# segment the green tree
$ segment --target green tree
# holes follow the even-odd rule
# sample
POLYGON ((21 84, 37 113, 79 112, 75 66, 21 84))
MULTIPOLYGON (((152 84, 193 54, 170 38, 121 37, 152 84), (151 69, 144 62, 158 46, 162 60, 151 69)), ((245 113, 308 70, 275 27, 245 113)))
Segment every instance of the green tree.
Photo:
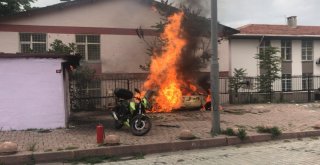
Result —
POLYGON ((274 47, 268 47, 263 51, 262 51, 258 54, 256 54, 255 59, 258 59, 260 63, 261 74, 258 76, 259 88, 260 92, 267 93, 271 93, 272 91, 273 83, 276 79, 280 78, 279 73, 280 69, 280 65, 281 59, 280 57, 276 55, 279 51, 278 48, 274 47))
POLYGON ((238 91, 244 84, 245 86, 245 84, 244 80, 247 74, 246 73, 246 69, 241 68, 239 69, 235 68, 233 72, 233 76, 234 75, 231 79, 230 77, 230 83, 229 81, 230 85, 229 86, 232 93, 234 92, 236 94, 236 98, 238 95, 238 91))
POLYGON ((31 4, 34 2, 38 0, 0 0, 0 17, 5 16, 11 15, 16 13, 28 10, 32 9, 31 4))
POLYGON ((50 46, 49 52, 61 54, 75 54, 76 52, 76 44, 74 43, 69 43, 68 45, 63 43, 61 40, 55 39, 54 42, 51 43, 50 46))
MULTIPOLYGON (((75 111, 78 110, 85 110, 94 108, 95 105, 94 100, 86 99, 81 99, 84 98, 88 98, 90 97, 86 90, 89 86, 95 79, 95 70, 92 69, 86 65, 82 61, 82 65, 71 71, 70 78, 69 92, 70 94, 70 101, 71 109, 75 111)), ((64 54, 69 55, 73 55, 77 53, 77 51, 75 43, 70 43, 66 44, 64 43, 60 40, 56 39, 50 45, 51 48, 49 50, 50 53, 64 54)))

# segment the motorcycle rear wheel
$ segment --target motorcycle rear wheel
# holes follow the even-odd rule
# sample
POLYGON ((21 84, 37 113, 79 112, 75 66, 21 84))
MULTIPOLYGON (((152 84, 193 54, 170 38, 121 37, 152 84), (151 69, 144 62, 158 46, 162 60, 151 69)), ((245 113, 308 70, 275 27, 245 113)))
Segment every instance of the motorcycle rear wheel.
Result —
POLYGON ((151 130, 152 124, 149 117, 142 115, 138 115, 136 116, 131 120, 131 124, 130 125, 132 134, 138 136, 142 136, 146 134, 151 130))

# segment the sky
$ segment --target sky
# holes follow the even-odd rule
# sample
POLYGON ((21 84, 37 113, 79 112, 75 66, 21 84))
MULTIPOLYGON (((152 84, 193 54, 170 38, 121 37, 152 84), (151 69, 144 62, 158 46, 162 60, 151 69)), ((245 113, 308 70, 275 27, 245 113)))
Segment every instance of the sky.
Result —
MULTIPOLYGON (((320 0, 218 0, 218 21, 223 24, 231 27, 236 28, 249 24, 286 24, 286 18, 290 16, 297 16, 298 25, 309 25, 320 26, 320 18, 317 17, 320 15, 320 10, 318 9, 320 5, 320 0)), ((55 4, 60 2, 60 0, 38 0, 33 6, 39 7, 43 7, 49 5, 55 4)), ((210 11, 210 0, 195 0, 202 2, 204 7, 205 7, 204 11, 210 11)), ((206 13, 205 16, 209 17, 211 13, 206 13)), ((182 0, 171 0, 177 2, 182 0)))

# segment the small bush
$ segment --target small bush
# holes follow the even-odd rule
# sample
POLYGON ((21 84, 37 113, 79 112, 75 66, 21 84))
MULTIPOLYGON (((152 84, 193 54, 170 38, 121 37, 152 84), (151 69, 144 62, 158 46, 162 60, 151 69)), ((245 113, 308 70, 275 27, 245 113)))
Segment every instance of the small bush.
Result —
POLYGON ((226 128, 226 130, 222 130, 221 133, 226 135, 229 136, 236 136, 236 134, 232 128, 226 128))
POLYGON ((281 131, 278 127, 272 127, 270 130, 270 132, 272 136, 272 137, 276 137, 280 136, 282 132, 281 131))
POLYGON ((269 127, 259 126, 257 127, 256 128, 258 133, 270 133, 272 136, 272 138, 279 137, 277 136, 281 135, 282 132, 281 131, 278 127, 275 126, 270 128, 269 127))
POLYGON ((237 135, 240 140, 245 140, 247 136, 246 130, 242 128, 239 128, 238 131, 237 135))

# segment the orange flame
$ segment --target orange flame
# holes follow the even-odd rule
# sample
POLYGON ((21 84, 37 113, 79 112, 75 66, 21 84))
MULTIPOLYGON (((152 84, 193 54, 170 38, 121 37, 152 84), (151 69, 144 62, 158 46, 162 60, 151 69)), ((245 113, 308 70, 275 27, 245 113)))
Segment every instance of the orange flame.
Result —
POLYGON ((184 14, 181 12, 168 17, 168 23, 165 28, 163 33, 160 35, 161 39, 166 40, 166 44, 161 53, 162 54, 154 54, 153 58, 151 59, 150 74, 147 81, 143 84, 145 89, 157 89, 157 95, 155 99, 155 102, 157 109, 153 109, 153 111, 160 112, 169 112, 173 109, 179 108, 182 103, 182 93, 181 88, 182 84, 182 80, 179 80, 177 72, 177 61, 181 59, 182 50, 186 44, 186 40, 182 36, 183 31, 181 25, 184 14))

